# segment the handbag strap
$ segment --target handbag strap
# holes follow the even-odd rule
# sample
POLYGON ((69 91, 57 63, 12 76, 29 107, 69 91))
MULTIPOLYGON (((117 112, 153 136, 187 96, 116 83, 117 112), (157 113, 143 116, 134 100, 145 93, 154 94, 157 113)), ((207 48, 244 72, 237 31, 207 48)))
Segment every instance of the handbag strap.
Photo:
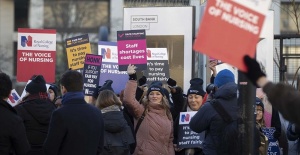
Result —
POLYGON ((232 117, 231 117, 221 104, 219 102, 217 99, 213 99, 211 102, 211 104, 217 112, 222 118, 226 123, 229 123, 233 121, 232 117))
POLYGON ((142 115, 139 119, 137 123, 137 125, 135 129, 135 134, 136 134, 141 124, 144 119, 146 113, 146 109, 148 108, 145 108, 142 115))

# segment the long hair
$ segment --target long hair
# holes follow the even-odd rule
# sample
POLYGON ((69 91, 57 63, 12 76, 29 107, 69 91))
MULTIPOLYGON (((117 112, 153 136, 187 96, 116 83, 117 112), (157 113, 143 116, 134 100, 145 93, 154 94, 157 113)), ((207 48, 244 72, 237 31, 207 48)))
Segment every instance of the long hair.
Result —
MULTIPOLYGON (((163 108, 164 110, 165 108, 166 114, 169 120, 172 120, 172 114, 171 116, 170 106, 168 101, 165 97, 164 95, 162 99, 162 104, 161 104, 163 108)), ((146 109, 147 109, 148 106, 150 102, 148 98, 148 95, 147 97, 142 99, 142 106, 143 104, 146 109)), ((145 111, 148 112, 148 111, 149 110, 145 111)))
POLYGON ((102 109, 113 105, 117 105, 117 106, 121 107, 122 104, 120 100, 115 93, 109 90, 104 90, 100 92, 97 99, 96 104, 95 104, 97 108, 102 109))

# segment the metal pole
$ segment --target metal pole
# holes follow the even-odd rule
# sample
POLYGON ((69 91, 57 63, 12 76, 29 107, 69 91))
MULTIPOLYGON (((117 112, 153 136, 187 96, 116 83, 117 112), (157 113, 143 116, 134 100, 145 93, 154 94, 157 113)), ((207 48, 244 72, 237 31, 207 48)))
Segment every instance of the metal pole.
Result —
POLYGON ((239 130, 240 134, 239 143, 242 144, 240 152, 241 152, 241 155, 254 155, 254 145, 255 141, 254 140, 255 134, 254 136, 254 131, 256 127, 255 124, 254 112, 255 94, 255 90, 256 88, 240 70, 238 73, 238 85, 239 89, 238 104, 240 108, 239 109, 239 113, 243 121, 239 126, 239 130))
POLYGON ((283 38, 280 38, 280 65, 279 69, 280 75, 280 80, 281 82, 284 81, 284 77, 285 67, 283 55, 283 38))

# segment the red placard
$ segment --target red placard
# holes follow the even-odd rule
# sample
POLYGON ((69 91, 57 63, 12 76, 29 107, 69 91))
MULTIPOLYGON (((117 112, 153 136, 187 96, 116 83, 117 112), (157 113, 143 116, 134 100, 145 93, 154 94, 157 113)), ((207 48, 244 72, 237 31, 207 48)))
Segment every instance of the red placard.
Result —
POLYGON ((56 30, 30 29, 18 29, 18 42, 17 65, 17 81, 22 82, 26 82, 34 75, 43 75, 47 83, 55 82, 55 75, 56 53, 56 30))
POLYGON ((246 67, 243 62, 243 58, 246 54, 254 58, 256 46, 259 40, 259 37, 263 24, 265 17, 265 15, 252 10, 233 1, 227 0, 209 0, 200 26, 198 34, 193 47, 195 51, 203 53, 212 57, 223 61, 239 68, 240 70, 245 71, 246 67))

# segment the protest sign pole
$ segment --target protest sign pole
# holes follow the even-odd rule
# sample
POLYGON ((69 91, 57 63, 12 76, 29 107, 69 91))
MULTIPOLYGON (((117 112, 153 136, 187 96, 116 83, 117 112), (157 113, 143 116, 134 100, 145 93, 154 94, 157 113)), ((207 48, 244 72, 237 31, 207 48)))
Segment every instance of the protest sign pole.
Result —
POLYGON ((239 144, 242 144, 240 152, 241 155, 245 155, 254 154, 255 150, 254 146, 255 140, 254 141, 255 133, 255 118, 254 111, 255 105, 254 107, 255 101, 255 87, 249 80, 243 72, 239 71, 238 74, 238 82, 239 92, 238 101, 239 109, 239 113, 242 118, 243 122, 239 125, 239 134, 240 132, 239 140, 239 144))

